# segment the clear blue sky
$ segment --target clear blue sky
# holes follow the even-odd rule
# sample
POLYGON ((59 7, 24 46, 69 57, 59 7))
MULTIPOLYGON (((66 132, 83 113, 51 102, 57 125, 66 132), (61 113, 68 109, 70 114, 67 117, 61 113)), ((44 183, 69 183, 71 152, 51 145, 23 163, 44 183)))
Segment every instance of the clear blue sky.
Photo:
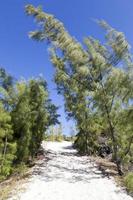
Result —
POLYGON ((34 23, 32 18, 27 17, 24 12, 24 6, 27 4, 39 5, 43 5, 45 11, 53 14, 65 24, 65 26, 72 35, 81 41, 84 36, 91 35, 100 39, 103 39, 103 35, 101 30, 94 22, 92 19, 104 19, 114 27, 120 31, 124 32, 130 44, 133 46, 133 0, 66 0, 0 0, 0 66, 5 67, 7 71, 17 78, 23 77, 27 78, 34 77, 38 76, 40 73, 43 74, 49 85, 50 96, 55 104, 61 106, 59 110, 61 117, 60 119, 64 127, 64 133, 69 134, 69 128, 73 122, 66 122, 65 115, 63 105, 63 99, 56 94, 56 87, 52 81, 53 75, 53 68, 49 61, 48 52, 45 44, 39 43, 33 41, 28 38, 28 32, 36 27, 34 23))

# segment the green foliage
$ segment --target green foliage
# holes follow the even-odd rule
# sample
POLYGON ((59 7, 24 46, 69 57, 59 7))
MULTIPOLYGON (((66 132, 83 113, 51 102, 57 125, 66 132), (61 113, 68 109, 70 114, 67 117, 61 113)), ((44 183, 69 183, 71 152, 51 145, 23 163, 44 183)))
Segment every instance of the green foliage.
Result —
POLYGON ((43 139, 43 136, 49 125, 57 122, 56 116, 58 116, 56 113, 56 108, 51 102, 48 97, 47 85, 45 81, 41 78, 37 79, 32 79, 27 82, 19 82, 16 86, 15 90, 17 98, 17 102, 13 109, 11 114, 12 116, 12 121, 14 130, 14 134, 16 138, 18 147, 17 150, 17 162, 24 162, 24 163, 28 162, 29 158, 33 158, 35 157, 43 139), (55 108, 52 110, 49 113, 50 107, 50 106, 55 108))
POLYGON ((10 175, 12 168, 12 163, 15 157, 16 149, 16 144, 14 140, 13 142, 13 131, 11 123, 11 119, 10 114, 6 111, 4 110, 3 106, 0 101, 0 179, 2 179, 6 176, 10 175))
POLYGON ((4 69, 1 69, 0 72, 0 178, 1 180, 5 178, 12 173, 15 173, 14 167, 19 169, 20 168, 24 169, 24 166, 35 157, 41 145, 42 139, 43 141, 43 136, 45 132, 50 125, 55 125, 58 121, 57 106, 53 105, 49 97, 47 89, 47 85, 44 79, 39 77, 38 79, 32 79, 26 82, 27 81, 12 82, 13 78, 6 73, 4 69))
POLYGON ((133 173, 131 172, 127 174, 124 178, 124 183, 129 193, 131 193, 133 196, 133 173))
POLYGON ((20 162, 27 162, 29 158, 30 152, 29 148, 31 140, 31 129, 30 131, 31 125, 31 117, 30 112, 29 101, 27 91, 28 90, 26 84, 24 83, 18 83, 16 89, 17 100, 18 100, 11 113, 13 126, 14 132, 14 136, 17 142, 17 160, 20 162))
POLYGON ((55 141, 60 142, 64 140, 62 127, 61 124, 60 125, 53 127, 54 126, 50 126, 45 135, 45 140, 49 141, 53 141, 54 142, 55 141))
POLYGON ((12 86, 14 82, 14 81, 13 77, 6 73, 5 69, 4 68, 0 68, 0 86, 6 90, 9 90, 10 86, 11 88, 12 86))
POLYGON ((32 158, 34 156, 35 156, 39 148, 40 148, 41 142, 43 139, 43 135, 47 128, 48 124, 48 118, 49 114, 47 110, 47 106, 46 104, 48 97, 48 93, 46 87, 46 85, 44 81, 39 79, 40 80, 30 80, 29 85, 29 100, 31 116, 31 131, 32 135, 31 138, 31 142, 30 149, 32 158))
POLYGON ((75 121, 78 129, 78 133, 76 138, 75 145, 81 153, 93 154, 97 153, 99 144, 98 142, 98 138, 104 131, 106 136, 108 145, 110 145, 113 152, 113 156, 114 162, 116 162, 119 173, 122 174, 122 167, 123 163, 130 163, 133 153, 133 132, 132 130, 133 126, 131 118, 132 117, 133 79, 133 67, 132 56, 130 52, 130 47, 123 33, 117 31, 106 23, 105 21, 98 22, 105 31, 105 42, 103 45, 97 40, 91 37, 87 37, 84 41, 85 47, 80 44, 67 32, 62 23, 53 16, 42 11, 40 7, 35 8, 33 5, 26 5, 26 13, 33 16, 40 25, 37 31, 30 33, 30 37, 38 41, 47 41, 50 46, 50 55, 51 61, 55 68, 55 81, 57 85, 58 92, 64 96, 65 103, 65 107, 68 117, 72 117, 75 121))
POLYGON ((22 177, 24 177, 28 169, 28 166, 23 162, 19 163, 21 164, 14 165, 13 172, 12 170, 13 174, 14 174, 18 175, 22 177))

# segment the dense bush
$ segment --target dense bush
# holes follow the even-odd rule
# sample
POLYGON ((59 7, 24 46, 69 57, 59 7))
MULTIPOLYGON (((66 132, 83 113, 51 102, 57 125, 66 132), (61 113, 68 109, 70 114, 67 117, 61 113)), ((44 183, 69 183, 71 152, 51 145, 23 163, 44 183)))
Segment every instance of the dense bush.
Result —
POLYGON ((16 166, 21 166, 21 168, 30 161, 34 159, 40 147, 41 143, 43 139, 43 136, 50 125, 55 125, 58 121, 57 107, 51 103, 51 100, 49 99, 46 82, 42 78, 34 79, 27 81, 14 82, 12 77, 6 73, 2 67, 0 70, 0 180, 2 180, 8 176, 14 171, 14 167, 19 168, 16 166))

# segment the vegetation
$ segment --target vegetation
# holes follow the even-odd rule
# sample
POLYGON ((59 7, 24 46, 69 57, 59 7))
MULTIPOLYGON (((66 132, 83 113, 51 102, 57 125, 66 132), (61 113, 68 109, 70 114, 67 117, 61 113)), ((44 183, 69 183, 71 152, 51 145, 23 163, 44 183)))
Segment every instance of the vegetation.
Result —
POLYGON ((6 72, 2 67, 0 70, 0 180, 4 179, 11 174, 14 170, 15 167, 20 169, 20 165, 24 169, 24 165, 28 164, 28 162, 33 160, 37 154, 39 149, 45 133, 48 127, 57 123, 58 121, 57 107, 51 103, 51 101, 49 98, 46 81, 42 78, 32 79, 28 81, 21 81, 15 82, 13 78, 9 75, 6 72))
POLYGON ((9 113, 5 111, 2 104, 0 104, 0 174, 2 175, 1 178, 4 178, 4 176, 8 176, 10 174, 12 162, 15 158, 16 148, 16 144, 14 140, 13 139, 13 130, 11 124, 11 117, 9 113))
POLYGON ((38 24, 38 30, 30 33, 31 38, 38 41, 46 41, 50 50, 50 59, 55 69, 54 80, 57 86, 57 90, 64 98, 65 108, 68 118, 72 118, 75 122, 77 129, 77 133, 73 135, 74 131, 73 129, 70 136, 63 136, 62 126, 59 124, 57 110, 58 108, 54 105, 49 97, 46 81, 41 77, 34 79, 17 81, 6 72, 4 68, 0 68, 0 181, 7 177, 17 169, 25 169, 29 162, 34 160, 41 145, 42 140, 61 141, 63 140, 74 141, 74 145, 81 154, 94 155, 101 155, 101 146, 100 139, 104 140, 104 145, 108 148, 108 152, 111 153, 111 160, 116 164, 119 175, 125 174, 124 182, 129 192, 133 194, 133 172, 126 175, 127 171, 131 171, 133 163, 133 125, 132 121, 133 117, 133 61, 130 47, 123 33, 116 30, 109 25, 104 21, 96 21, 105 32, 105 41, 101 42, 94 38, 89 36, 84 39, 83 44, 79 42, 69 34, 62 23, 52 15, 44 12, 41 7, 35 7, 31 5, 26 5, 26 14, 33 16, 38 24))
POLYGON ((125 185, 129 193, 131 193, 133 196, 133 173, 131 172, 127 174, 124 179, 125 185))
POLYGON ((47 141, 58 141, 56 142, 69 141, 74 142, 75 138, 74 132, 73 128, 71 131, 71 135, 64 135, 63 133, 63 129, 61 124, 57 125, 59 126, 50 126, 48 130, 47 130, 45 135, 44 136, 44 140, 47 141))
POLYGON ((119 174, 122 175, 124 171, 123 168, 127 168, 131 165, 133 153, 133 126, 132 119, 133 109, 132 105, 133 93, 133 67, 132 56, 130 52, 130 47, 123 33, 117 31, 113 28, 103 21, 97 22, 105 31, 105 43, 103 44, 99 41, 91 37, 84 38, 84 45, 81 44, 72 37, 71 36, 64 27, 62 23, 53 16, 42 11, 41 7, 36 8, 31 5, 26 5, 26 13, 34 17, 39 25, 38 30, 30 33, 31 38, 38 41, 48 41, 50 48, 50 55, 51 61, 55 68, 55 77, 54 77, 57 87, 58 93, 64 95, 66 111, 69 117, 74 119, 78 128, 78 132, 75 143, 75 147, 82 153, 93 155, 98 154, 99 146, 98 138, 102 135, 106 138, 106 143, 111 149, 112 153, 112 160, 116 163, 119 174))
POLYGON ((63 136, 63 132, 61 124, 59 125, 54 127, 54 126, 49 127, 49 128, 46 133, 45 136, 44 140, 51 141, 56 141, 60 142, 64 140, 63 136))

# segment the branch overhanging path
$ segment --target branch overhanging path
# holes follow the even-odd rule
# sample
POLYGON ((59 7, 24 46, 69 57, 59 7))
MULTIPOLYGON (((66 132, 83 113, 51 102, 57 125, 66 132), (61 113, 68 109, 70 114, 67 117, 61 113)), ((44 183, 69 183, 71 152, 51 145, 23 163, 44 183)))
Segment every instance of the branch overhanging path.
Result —
POLYGON ((33 173, 29 181, 22 186, 20 186, 26 189, 22 192, 19 192, 11 197, 10 200, 56 200, 54 199, 63 200, 119 200, 132 200, 132 197, 128 196, 121 188, 117 187, 113 179, 114 178, 109 178, 103 175, 98 169, 95 163, 91 161, 89 157, 85 156, 78 156, 73 148, 71 142, 64 142, 60 143, 56 142, 44 142, 42 146, 47 152, 47 163, 46 158, 42 159, 33 169, 33 173))

